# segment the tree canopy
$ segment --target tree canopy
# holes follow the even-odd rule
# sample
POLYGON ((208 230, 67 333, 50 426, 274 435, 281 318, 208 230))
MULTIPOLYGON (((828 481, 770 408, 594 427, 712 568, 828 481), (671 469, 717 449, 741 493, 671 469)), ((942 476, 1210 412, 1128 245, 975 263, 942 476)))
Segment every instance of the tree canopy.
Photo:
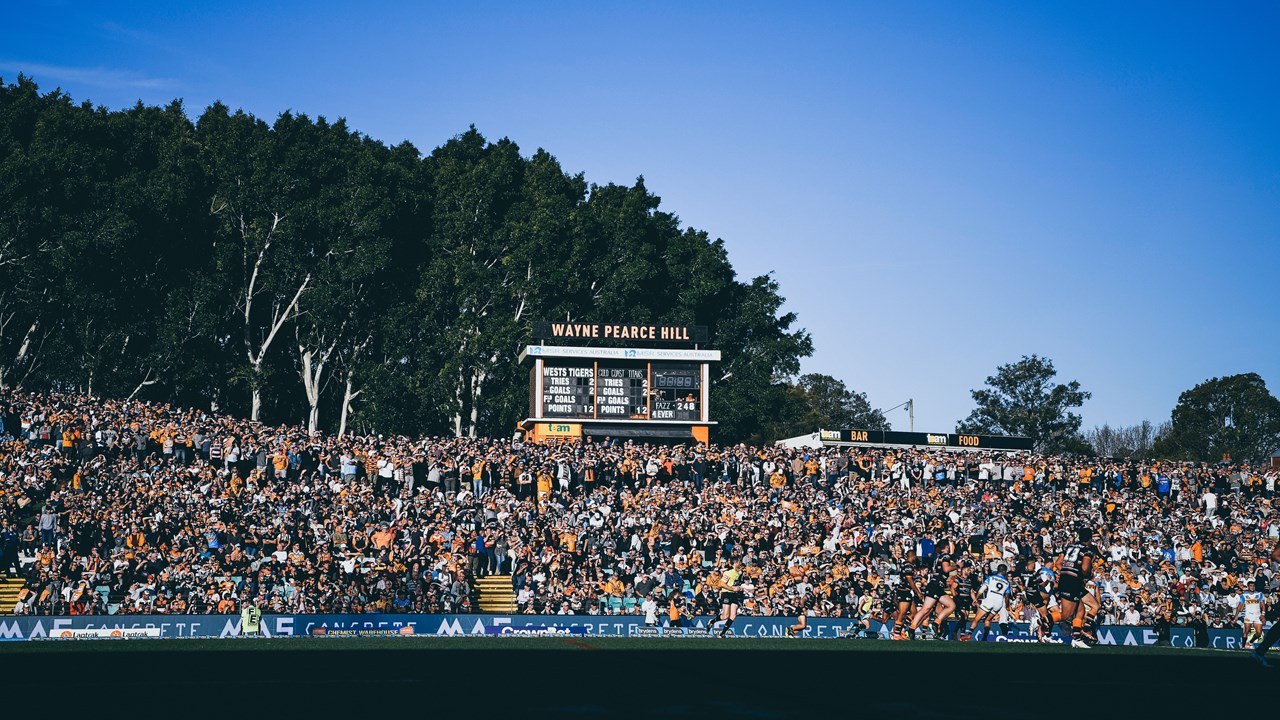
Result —
POLYGON ((1156 442, 1155 454, 1162 457, 1203 462, 1216 462, 1228 458, 1237 462, 1264 463, 1274 450, 1280 449, 1280 402, 1267 388, 1262 378, 1255 372, 1207 380, 1182 393, 1172 413, 1170 430, 1156 442))
POLYGON ((865 394, 851 390, 841 380, 825 374, 810 373, 799 376, 796 381, 785 385, 785 400, 780 406, 780 414, 764 427, 762 440, 773 440, 810 433, 820 429, 857 429, 888 430, 891 426, 881 411, 872 407, 865 394))
POLYGON ((1055 384, 1056 371, 1051 360, 1034 354, 1014 363, 998 366, 995 375, 986 378, 986 388, 970 391, 976 406, 969 416, 957 426, 957 432, 964 433, 1017 435, 1033 438, 1037 452, 1087 451, 1088 447, 1079 434, 1082 418, 1070 410, 1079 407, 1091 396, 1076 380, 1065 384, 1055 384))
POLYGON ((507 434, 528 411, 527 370, 515 361, 535 319, 705 324, 724 359, 712 398, 718 440, 742 440, 759 432, 762 418, 777 417, 788 399, 787 385, 813 347, 771 276, 738 278, 722 241, 681 223, 643 183, 598 185, 565 170, 542 148, 527 156, 510 140, 489 141, 474 126, 425 155, 410 144, 387 146, 335 121, 286 112, 270 122, 216 103, 192 120, 180 102, 113 111, 74 101, 59 91, 44 93, 21 75, 12 85, 0 81, 0 387, 75 388, 97 395, 158 399, 335 431, 350 427, 386 433, 489 435, 507 434))

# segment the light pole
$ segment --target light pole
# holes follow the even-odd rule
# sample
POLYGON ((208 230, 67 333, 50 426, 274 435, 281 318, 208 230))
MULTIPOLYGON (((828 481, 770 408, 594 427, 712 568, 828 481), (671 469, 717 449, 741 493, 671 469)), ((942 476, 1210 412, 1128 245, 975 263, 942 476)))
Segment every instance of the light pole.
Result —
POLYGON ((909 414, 909 430, 914 433, 914 403, 913 399, 908 399, 908 400, 884 411, 884 415, 897 409, 905 407, 909 414))

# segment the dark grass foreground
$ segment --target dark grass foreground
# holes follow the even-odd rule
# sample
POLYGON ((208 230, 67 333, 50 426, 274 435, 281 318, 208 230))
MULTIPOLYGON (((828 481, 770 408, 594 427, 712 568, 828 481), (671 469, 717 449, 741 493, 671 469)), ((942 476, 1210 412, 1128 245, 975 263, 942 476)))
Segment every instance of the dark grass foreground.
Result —
POLYGON ((1275 703, 1280 673, 1260 669, 1242 652, 1120 647, 1083 650, 1032 645, 874 641, 461 638, 102 641, 0 643, 0 676, 12 691, 9 702, 44 707, 85 707, 93 717, 219 716, 224 717, 343 717, 364 720, 395 715, 460 718, 600 717, 884 718, 1214 717, 1275 703))

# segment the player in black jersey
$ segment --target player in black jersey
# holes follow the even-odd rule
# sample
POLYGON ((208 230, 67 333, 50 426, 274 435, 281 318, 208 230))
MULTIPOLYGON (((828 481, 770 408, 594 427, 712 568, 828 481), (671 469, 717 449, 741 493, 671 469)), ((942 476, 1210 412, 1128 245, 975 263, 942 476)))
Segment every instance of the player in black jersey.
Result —
POLYGON ((1019 575, 1019 580, 1027 603, 1034 612, 1035 616, 1027 616, 1032 625, 1033 632, 1039 640, 1044 641, 1045 628, 1051 628, 1052 620, 1049 608, 1055 588, 1055 575, 1049 567, 1039 567, 1036 560, 1028 559, 1019 575))
POLYGON ((974 606, 974 589, 973 566, 966 562, 952 579, 952 589, 955 605, 955 617, 957 621, 957 632, 960 632, 965 625, 974 606))
POLYGON ((786 636, 794 638, 804 633, 807 628, 807 612, 811 603, 808 598, 804 596, 800 596, 797 602, 796 608, 797 612, 797 623, 791 626, 786 629, 786 636))
MULTIPOLYGON (((1280 640, 1280 621, 1275 621, 1265 635, 1262 640, 1251 652, 1251 656, 1264 667, 1272 667, 1271 662, 1266 659, 1265 655, 1270 648, 1280 640)), ((1270 558, 1272 562, 1280 563, 1280 545, 1273 549, 1270 558)))
POLYGON ((908 551, 899 574, 899 581, 893 590, 897 607, 893 620, 892 638, 901 640, 907 638, 906 623, 916 604, 923 596, 917 584, 915 572, 915 565, 917 557, 914 551, 908 551))
POLYGON ((1069 637, 1072 647, 1081 648, 1090 647, 1085 641, 1086 636, 1083 628, 1085 607, 1082 601, 1088 591, 1086 585, 1092 574, 1094 559, 1098 554, 1092 543, 1093 533, 1089 527, 1078 529, 1078 540, 1066 547, 1057 559, 1059 601, 1061 605, 1061 616, 1059 624, 1064 639, 1069 637))
POLYGON ((911 620, 910 630, 912 634, 926 622, 939 622, 934 636, 943 636, 941 623, 955 611, 955 602, 948 592, 948 579, 954 567, 949 557, 941 556, 935 561, 935 568, 924 585, 922 591, 923 600, 919 608, 911 620), (930 620, 931 613, 936 613, 937 619, 930 620))

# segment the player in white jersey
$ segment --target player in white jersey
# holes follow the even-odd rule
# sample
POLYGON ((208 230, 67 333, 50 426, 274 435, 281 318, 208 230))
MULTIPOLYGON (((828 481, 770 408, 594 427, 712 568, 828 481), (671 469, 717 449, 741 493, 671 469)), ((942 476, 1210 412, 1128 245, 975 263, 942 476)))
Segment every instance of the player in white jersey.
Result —
POLYGON ((991 622, 993 617, 998 619, 1006 609, 1006 597, 1011 587, 1011 583, 1007 577, 1007 566, 1001 563, 997 568, 995 573, 987 577, 983 582, 978 591, 978 610, 971 622, 969 632, 964 639, 971 638, 980 622, 984 624, 983 639, 989 634, 991 622))
POLYGON ((1262 638, 1264 621, 1263 614, 1266 600, 1263 591, 1265 584, 1263 580, 1259 579, 1254 581, 1254 589, 1242 594, 1236 617, 1243 622, 1243 642, 1244 648, 1249 649, 1262 638))

